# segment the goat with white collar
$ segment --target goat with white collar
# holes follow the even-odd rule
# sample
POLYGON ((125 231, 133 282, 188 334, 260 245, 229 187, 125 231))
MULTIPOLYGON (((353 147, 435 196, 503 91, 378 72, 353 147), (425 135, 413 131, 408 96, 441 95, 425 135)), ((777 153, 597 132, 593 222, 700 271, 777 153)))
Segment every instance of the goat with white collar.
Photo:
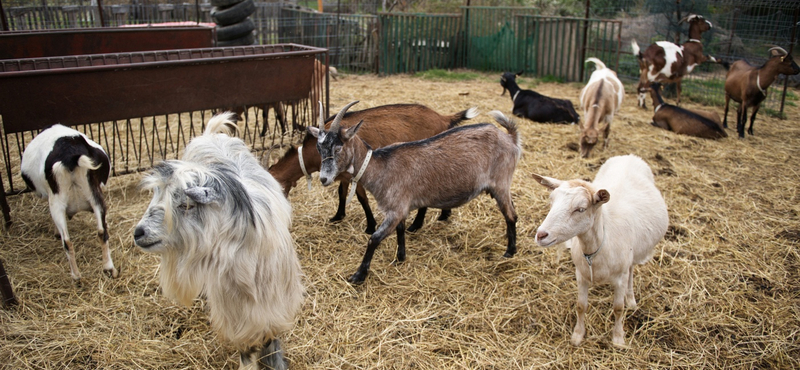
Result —
POLYGON ((329 130, 325 130, 322 117, 318 127, 308 127, 309 132, 317 138, 317 148, 322 159, 319 178, 323 186, 328 186, 343 172, 354 174, 353 181, 359 183, 375 197, 379 208, 386 218, 370 238, 361 265, 349 279, 352 284, 362 284, 367 275, 375 249, 395 229, 397 234, 397 262, 405 261, 404 221, 410 211, 425 207, 450 209, 461 206, 485 192, 494 198, 506 221, 508 243, 504 257, 512 257, 516 252, 516 225, 517 217, 511 197, 510 187, 516 165, 521 155, 520 141, 515 123, 496 110, 489 114, 509 132, 503 132, 493 125, 488 123, 456 127, 425 140, 394 144, 373 150, 357 133, 363 122, 346 128, 339 125, 347 109, 358 102, 352 102, 344 107, 333 120, 329 130))
POLYGON ((612 341, 615 346, 625 346, 623 325, 624 307, 635 308, 636 304, 633 288, 633 267, 650 261, 655 245, 665 236, 668 225, 667 207, 660 192, 656 187, 650 167, 639 157, 632 155, 611 157, 601 167, 594 181, 590 183, 582 180, 563 181, 534 174, 534 179, 551 190, 551 209, 536 233, 536 242, 541 246, 546 247, 566 242, 576 268, 576 278, 578 287, 577 320, 571 339, 572 345, 581 345, 585 335, 585 315, 588 305, 588 290, 592 284, 611 284, 613 288, 613 307, 615 318, 612 341))
POLYGON ((522 75, 523 70, 516 73, 506 72, 502 75, 500 83, 503 88, 502 96, 508 90, 511 96, 513 107, 512 113, 516 116, 529 119, 536 122, 551 123, 567 123, 574 124, 578 122, 580 118, 570 100, 548 97, 531 90, 524 90, 520 88, 516 82, 516 77, 522 75))

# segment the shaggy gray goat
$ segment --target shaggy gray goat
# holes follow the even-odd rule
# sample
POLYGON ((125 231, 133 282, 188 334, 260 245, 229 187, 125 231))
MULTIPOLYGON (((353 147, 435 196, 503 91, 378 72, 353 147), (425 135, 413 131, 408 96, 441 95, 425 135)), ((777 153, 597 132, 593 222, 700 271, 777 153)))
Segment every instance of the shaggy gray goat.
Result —
POLYGON ((209 319, 212 327, 220 337, 231 342, 240 354, 241 368, 256 364, 259 368, 286 369, 277 336, 291 329, 302 304, 304 292, 301 280, 301 270, 289 230, 291 223, 291 207, 276 180, 263 169, 242 140, 220 133, 227 128, 235 130, 232 112, 212 117, 203 135, 195 138, 187 145, 182 160, 170 160, 157 164, 141 185, 153 192, 153 198, 134 232, 135 244, 144 251, 161 254, 160 281, 164 294, 185 305, 190 305, 197 296, 204 295, 209 303, 209 319))

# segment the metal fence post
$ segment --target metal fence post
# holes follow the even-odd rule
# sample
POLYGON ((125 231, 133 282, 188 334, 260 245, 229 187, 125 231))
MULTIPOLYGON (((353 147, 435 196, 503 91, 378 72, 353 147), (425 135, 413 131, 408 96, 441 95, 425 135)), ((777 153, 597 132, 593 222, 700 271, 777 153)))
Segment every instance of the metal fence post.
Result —
MULTIPOLYGON (((793 20, 792 33, 791 40, 788 53, 791 55, 795 42, 796 38, 796 32, 798 24, 798 16, 800 13, 800 8, 795 8, 793 20)), ((783 92, 781 97, 780 114, 780 119, 785 119, 784 110, 784 106, 787 93, 789 76, 787 76, 784 80, 783 92)))

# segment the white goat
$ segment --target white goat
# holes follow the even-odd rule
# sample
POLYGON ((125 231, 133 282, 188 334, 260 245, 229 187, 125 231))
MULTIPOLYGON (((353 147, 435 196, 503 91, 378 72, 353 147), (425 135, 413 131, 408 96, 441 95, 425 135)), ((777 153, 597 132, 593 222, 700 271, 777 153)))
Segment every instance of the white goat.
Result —
POLYGON ((35 191, 38 196, 48 199, 51 216, 60 235, 67 256, 72 278, 76 281, 80 281, 81 275, 77 267, 74 248, 70 240, 66 221, 79 211, 93 211, 97 222, 98 237, 102 240, 103 271, 114 278, 118 277, 118 272, 113 263, 108 245, 109 236, 106 221, 106 206, 101 186, 107 182, 110 171, 110 164, 108 156, 101 146, 74 129, 57 124, 43 131, 32 140, 24 151, 21 162, 21 176, 29 188, 35 191))
POLYGON ((576 269, 576 276, 578 288, 577 311, 577 320, 572 336, 572 345, 579 346, 583 340, 585 333, 585 314, 588 304, 588 288, 595 283, 605 283, 613 285, 613 307, 615 318, 612 340, 614 345, 624 346, 623 316, 624 312, 623 298, 627 307, 636 308, 636 302, 633 290, 633 268, 635 264, 645 264, 651 257, 654 247, 665 235, 668 225, 667 207, 660 192, 656 187, 651 169, 641 158, 634 155, 611 157, 600 169, 593 183, 580 180, 563 181, 533 174, 534 178, 541 184, 551 189, 551 210, 535 234, 538 245, 545 247, 564 242, 568 243, 576 269))
POLYGON ((134 232, 134 241, 143 251, 161 254, 160 281, 164 294, 187 306, 201 294, 208 298, 210 323, 220 337, 231 342, 239 352, 241 367, 251 366, 254 354, 258 355, 257 366, 273 369, 286 369, 277 336, 291 328, 303 302, 302 274, 289 230, 291 223, 291 207, 277 181, 263 169, 242 140, 220 133, 226 126, 235 128, 232 112, 212 117, 203 135, 195 138, 187 146, 182 159, 162 162, 143 180, 142 186, 153 191, 153 198, 134 232))
POLYGON ((584 119, 580 126, 580 156, 586 158, 598 140, 598 131, 603 133, 603 148, 608 147, 611 122, 614 114, 616 114, 621 106, 625 92, 622 84, 614 71, 606 67, 604 63, 595 57, 587 58, 586 62, 593 62, 597 68, 592 74, 589 81, 582 91, 580 97, 581 107, 584 112, 584 119), (605 121, 604 125, 600 123, 601 119, 605 121))

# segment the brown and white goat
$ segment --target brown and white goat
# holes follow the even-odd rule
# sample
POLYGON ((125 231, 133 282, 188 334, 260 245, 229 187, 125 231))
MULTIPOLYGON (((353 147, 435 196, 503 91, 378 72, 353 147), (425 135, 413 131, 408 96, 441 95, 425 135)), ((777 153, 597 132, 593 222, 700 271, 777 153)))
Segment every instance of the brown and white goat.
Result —
POLYGON ((397 233, 397 262, 405 261, 404 221, 411 210, 426 207, 449 209, 463 205, 485 191, 495 199, 506 221, 508 245, 504 257, 512 257, 516 252, 516 223, 517 217, 511 197, 510 187, 514 171, 521 154, 520 143, 515 123, 498 111, 489 112, 509 133, 504 133, 491 123, 456 127, 425 140, 395 144, 374 150, 357 135, 362 123, 346 129, 340 126, 341 119, 348 108, 358 102, 351 102, 339 112, 328 130, 324 130, 324 123, 321 119, 318 127, 309 127, 309 132, 318 138, 317 147, 323 159, 320 174, 320 182, 327 187, 340 173, 358 171, 354 179, 372 193, 385 217, 384 221, 370 238, 361 265, 349 279, 352 284, 362 284, 367 275, 376 247, 395 229, 397 233))
POLYGON ((753 124, 762 101, 766 99, 768 87, 774 82, 778 74, 795 75, 800 74, 800 68, 787 51, 779 47, 774 47, 769 50, 770 57, 765 64, 759 67, 752 66, 743 60, 734 62, 727 73, 725 85, 725 105, 723 126, 727 128, 727 116, 730 98, 739 103, 737 111, 737 131, 740 138, 744 138, 744 129, 747 119, 747 108, 753 107, 748 133, 753 136, 753 124))
POLYGON ((698 65, 708 60, 717 62, 713 56, 703 55, 703 46, 700 40, 702 33, 712 28, 712 24, 701 15, 690 14, 678 23, 689 22, 689 40, 680 46, 666 41, 660 41, 649 46, 645 51, 641 52, 636 40, 632 39, 631 43, 633 51, 639 62, 640 72, 640 80, 637 88, 638 94, 638 105, 646 109, 645 100, 649 84, 653 82, 676 83, 677 93, 677 104, 680 105, 681 85, 682 78, 690 73, 698 65))
MULTIPOLYGON (((346 112, 339 125, 346 128, 356 125, 359 121, 364 121, 364 125, 359 131, 359 136, 372 147, 379 148, 393 143, 420 140, 433 136, 477 116, 477 108, 471 108, 448 116, 444 116, 425 106, 417 104, 396 104, 375 107, 359 111, 346 112)), ((320 170, 321 162, 320 153, 316 150, 317 138, 307 133, 301 146, 297 148, 291 147, 278 162, 268 168, 270 173, 281 185, 286 196, 299 180, 305 175, 310 187, 312 174, 320 170)), ((334 222, 342 220, 345 216, 346 195, 350 184, 351 174, 345 172, 335 180, 340 181, 338 192, 339 198, 337 213, 329 221, 334 222)), ((371 210, 365 189, 360 185, 356 185, 357 198, 365 213, 367 220, 366 233, 373 234, 377 225, 371 210)), ((409 230, 413 232, 421 227, 424 222, 426 208, 421 208, 409 230)), ((443 210, 439 220, 446 220, 450 214, 450 210, 443 210)), ((326 122, 327 128, 332 123, 333 117, 329 117, 326 122)))
POLYGON ((633 266, 646 263, 651 257, 655 246, 663 237, 667 231, 669 219, 665 201, 657 187, 650 167, 639 157, 632 155, 611 157, 604 163, 591 183, 579 179, 564 181, 537 175, 533 175, 537 182, 552 190, 550 195, 551 209, 536 233, 536 244, 545 247, 567 242, 576 270, 578 297, 576 306, 577 318, 571 339, 572 345, 579 346, 585 337, 585 314, 588 307, 588 289, 595 284, 610 284, 613 289, 613 309, 615 317, 612 339, 613 345, 624 346, 624 306, 636 308, 633 284, 633 266))
POLYGON ((661 83, 652 83, 650 87, 654 110, 652 125, 670 131, 680 134, 710 139, 715 139, 727 137, 727 134, 721 125, 719 116, 716 112, 708 111, 690 110, 675 106, 666 104, 660 94, 661 83))
POLYGON ((624 87, 614 71, 606 67, 598 58, 587 58, 586 62, 593 62, 597 68, 592 74, 589 81, 582 91, 580 97, 581 106, 584 112, 584 120, 580 125, 580 156, 586 158, 598 140, 599 132, 603 133, 604 142, 603 148, 607 147, 609 142, 610 126, 614 114, 618 112, 624 97, 624 87), (602 119, 605 123, 599 123, 602 119))

